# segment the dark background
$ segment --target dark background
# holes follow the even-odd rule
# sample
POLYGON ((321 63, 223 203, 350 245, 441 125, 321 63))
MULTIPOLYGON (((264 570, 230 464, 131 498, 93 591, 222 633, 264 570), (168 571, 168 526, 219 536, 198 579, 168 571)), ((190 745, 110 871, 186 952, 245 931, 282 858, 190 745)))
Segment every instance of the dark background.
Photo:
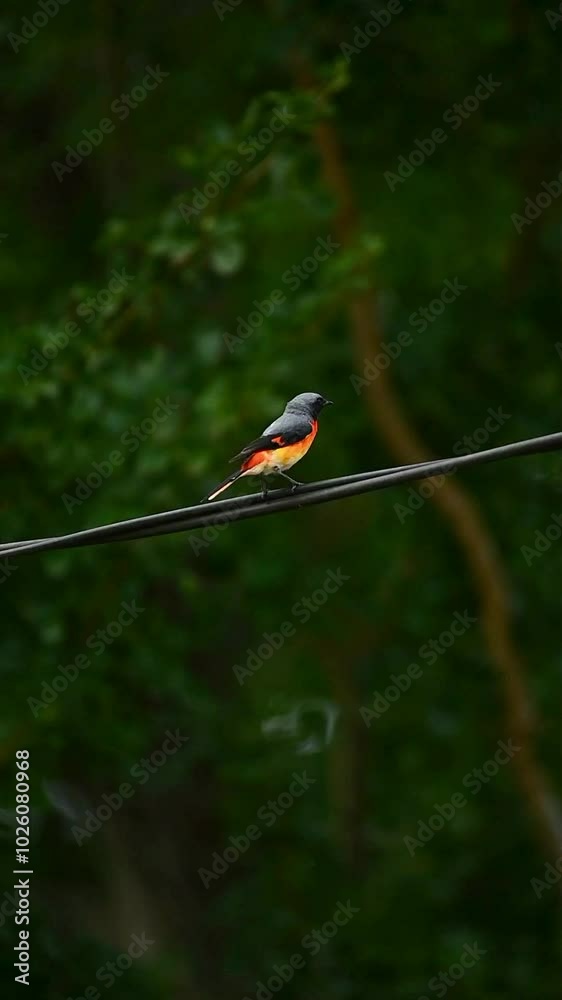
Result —
MULTIPOLYGON (((184 535, 24 558, 3 565, 0 600, 3 894, 12 885, 15 750, 29 748, 33 799, 32 996, 52 1000, 108 990, 96 971, 128 950, 134 932, 156 942, 111 987, 118 997, 225 1000, 249 997, 297 952, 306 960, 281 993, 302 1000, 438 997, 452 989, 456 999, 553 998, 558 994, 559 889, 544 884, 545 866, 559 858, 560 539, 525 557, 562 511, 560 458, 537 455, 461 472, 436 489, 430 503, 405 488, 232 525, 215 534, 184 535), (232 671, 287 621, 294 632, 241 686, 232 671), (262 834, 206 889, 200 874, 254 823, 262 834), (474 792, 462 780, 510 739, 522 749, 474 792), (360 911, 313 955, 302 940, 348 902, 360 911), (377 718, 360 713, 414 662, 422 674, 377 718), (86 643, 133 601, 144 611, 98 654, 86 643), (175 729, 190 739, 141 784, 134 764, 156 752, 175 729), (135 793, 85 838, 75 829, 126 781, 135 793), (434 659, 421 649, 449 628, 456 612, 478 620, 434 659), (315 782, 271 823, 262 815, 304 770, 315 782), (426 844, 407 845, 457 792, 466 800, 426 844), (320 594, 308 621, 292 608, 340 570, 349 579, 332 595, 320 594), (476 943, 485 954, 458 982, 439 980, 476 943), (87 653, 91 663, 64 687, 60 667, 87 653)), ((560 198, 540 211, 527 204, 559 175, 559 27, 538 2, 407 3, 364 45, 372 3, 243 1, 228 11, 204 2, 68 2, 21 45, 22 22, 42 8, 8 0, 2 16, 1 252, 2 539, 46 536, 197 502, 228 470, 227 459, 272 420, 296 392, 318 390, 337 404, 322 414, 317 442, 297 473, 310 481, 452 453, 456 443, 478 432, 474 450, 560 429, 560 198), (329 237, 341 246, 293 289, 282 277, 329 237), (286 296, 240 344, 226 337, 277 289, 286 296), (242 169, 195 215, 185 207, 231 160, 242 169), (446 138, 398 183, 384 179, 440 127, 446 138), (114 128, 57 180, 54 169, 107 117, 114 128), (501 84, 454 128, 448 110, 474 95, 480 75, 501 84), (268 127, 276 108, 295 116, 251 158, 239 145, 268 127), (466 290, 425 325, 416 316, 455 278, 466 290), (149 66, 168 75, 125 116, 120 97, 141 86, 149 66), (403 330, 411 336, 387 367, 388 350, 366 386, 353 381, 403 330), (168 397, 170 413, 139 438, 134 430, 168 397), (496 431, 483 431, 490 409, 508 415, 496 431), (114 269, 132 277, 106 294, 114 269)), ((15 929, 2 895, 2 974, 12 990, 15 929)))

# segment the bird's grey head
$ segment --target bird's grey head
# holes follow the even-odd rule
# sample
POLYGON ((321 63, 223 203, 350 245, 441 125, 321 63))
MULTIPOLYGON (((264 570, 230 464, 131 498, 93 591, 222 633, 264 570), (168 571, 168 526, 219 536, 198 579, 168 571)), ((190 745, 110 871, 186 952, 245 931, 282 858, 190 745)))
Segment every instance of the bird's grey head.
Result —
POLYGON ((320 394, 312 392, 306 392, 298 395, 289 401, 285 408, 285 412, 309 415, 315 418, 326 405, 332 405, 332 401, 325 398, 320 394))

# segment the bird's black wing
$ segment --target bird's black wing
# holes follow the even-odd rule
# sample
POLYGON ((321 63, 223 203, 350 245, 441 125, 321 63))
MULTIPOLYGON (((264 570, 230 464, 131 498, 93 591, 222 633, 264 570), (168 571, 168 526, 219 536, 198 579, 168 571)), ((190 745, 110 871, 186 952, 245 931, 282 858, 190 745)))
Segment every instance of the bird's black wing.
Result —
POLYGON ((272 440, 272 435, 264 435, 259 438, 251 442, 247 445, 236 455, 228 461, 233 462, 240 460, 244 460, 259 451, 266 450, 275 450, 281 447, 281 444, 272 440))
POLYGON ((310 420, 304 416, 283 415, 266 428, 262 435, 247 445, 236 455, 230 461, 244 460, 259 451, 275 450, 288 445, 295 444, 311 433, 313 428, 310 420))

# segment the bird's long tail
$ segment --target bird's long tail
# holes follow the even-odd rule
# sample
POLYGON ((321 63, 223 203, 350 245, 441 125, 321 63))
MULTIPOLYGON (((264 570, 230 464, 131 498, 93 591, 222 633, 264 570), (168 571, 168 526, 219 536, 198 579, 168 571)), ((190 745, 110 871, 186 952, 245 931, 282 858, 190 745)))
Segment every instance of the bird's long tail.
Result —
POLYGON ((239 470, 229 476, 216 487, 211 494, 204 498, 204 502, 211 501, 228 488, 243 474, 243 470, 239 470))

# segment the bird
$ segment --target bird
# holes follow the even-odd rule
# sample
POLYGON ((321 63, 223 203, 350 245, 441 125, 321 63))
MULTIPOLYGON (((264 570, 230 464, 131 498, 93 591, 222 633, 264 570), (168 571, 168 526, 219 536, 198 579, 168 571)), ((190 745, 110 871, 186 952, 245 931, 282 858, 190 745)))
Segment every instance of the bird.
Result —
POLYGON ((262 477, 262 494, 265 498, 267 491, 266 476, 279 475, 290 481, 294 491, 303 484, 288 475, 287 471, 307 453, 317 434, 319 413, 326 405, 334 405, 332 401, 315 392, 305 392, 296 396, 287 403, 282 415, 265 428, 260 437, 249 443, 229 461, 240 461, 240 468, 216 486, 214 490, 200 502, 208 502, 213 500, 241 477, 258 475, 262 477))

